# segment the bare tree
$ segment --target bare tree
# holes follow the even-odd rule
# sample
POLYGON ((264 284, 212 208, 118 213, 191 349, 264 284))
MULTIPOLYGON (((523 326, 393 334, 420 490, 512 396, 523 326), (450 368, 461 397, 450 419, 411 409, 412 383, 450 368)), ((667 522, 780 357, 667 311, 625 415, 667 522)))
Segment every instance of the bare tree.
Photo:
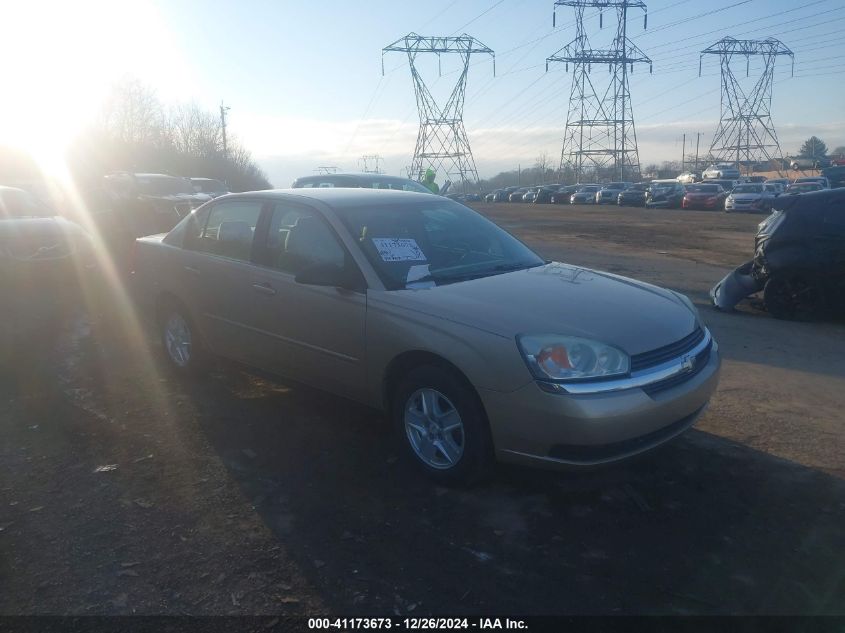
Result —
POLYGON ((542 185, 545 181, 545 177, 550 164, 550 160, 547 152, 544 151, 537 157, 535 163, 535 167, 538 171, 540 176, 540 182, 542 185))
POLYGON ((199 107, 196 103, 192 103, 175 106, 170 111, 168 119, 170 137, 174 148, 180 153, 198 156, 212 156, 222 152, 222 132, 219 119, 215 114, 199 107))
POLYGON ((101 126, 108 135, 115 140, 127 144, 163 145, 167 143, 168 139, 166 118, 160 103, 154 91, 134 78, 126 77, 113 85, 110 95, 102 111, 101 126))

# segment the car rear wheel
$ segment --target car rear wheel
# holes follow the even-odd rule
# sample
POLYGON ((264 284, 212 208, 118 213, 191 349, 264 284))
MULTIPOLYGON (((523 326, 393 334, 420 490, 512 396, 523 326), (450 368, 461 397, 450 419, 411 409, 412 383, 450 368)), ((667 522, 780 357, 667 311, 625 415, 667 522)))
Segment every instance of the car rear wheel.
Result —
POLYGON ((438 483, 449 485, 474 483, 489 474, 493 463, 492 443, 485 414, 476 394, 457 373, 446 367, 427 365, 412 369, 398 386, 392 399, 392 417, 397 438, 408 461, 438 483))
POLYGON ((767 311, 775 318, 788 320, 807 321, 820 318, 824 309, 824 299, 820 286, 804 275, 781 275, 774 276, 767 281, 764 290, 764 301, 767 311))
POLYGON ((180 306, 174 303, 169 303, 163 307, 160 314, 159 325, 161 340, 165 352, 165 356, 170 366, 180 374, 188 375, 196 373, 202 364, 203 354, 198 333, 186 311, 180 306))

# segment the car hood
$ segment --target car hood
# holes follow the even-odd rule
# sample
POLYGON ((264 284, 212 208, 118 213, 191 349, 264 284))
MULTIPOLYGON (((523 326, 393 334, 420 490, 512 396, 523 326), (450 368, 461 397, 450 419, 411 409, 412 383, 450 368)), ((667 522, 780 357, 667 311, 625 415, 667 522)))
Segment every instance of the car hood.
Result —
POLYGON ((7 257, 14 260, 25 261, 55 259, 67 257, 82 247, 89 246, 88 234, 77 224, 59 216, 38 218, 13 218, 0 220, 0 260, 7 257))
POLYGON ((539 267, 426 289, 410 289, 386 292, 380 297, 388 304, 448 320, 510 338, 522 334, 539 334, 550 333, 586 337, 617 346, 631 354, 638 354, 673 343, 690 334, 696 328, 697 318, 679 297, 670 291, 638 281, 594 270, 554 262, 539 267))
POLYGON ((739 193, 735 194, 730 194, 732 199, 736 201, 753 201, 759 199, 765 195, 762 193, 739 193))
POLYGON ((670 195, 674 195, 674 190, 666 190, 660 190, 652 191, 648 193, 648 197, 654 200, 666 199, 670 195))

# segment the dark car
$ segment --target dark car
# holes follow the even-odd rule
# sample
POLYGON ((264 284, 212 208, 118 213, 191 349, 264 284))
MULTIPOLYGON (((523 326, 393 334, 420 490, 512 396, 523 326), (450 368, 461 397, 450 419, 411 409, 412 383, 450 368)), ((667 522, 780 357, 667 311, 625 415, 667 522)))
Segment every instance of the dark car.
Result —
POLYGON ((603 185, 601 188, 596 194, 596 204, 618 204, 618 195, 633 184, 629 182, 613 182, 603 185))
POLYGON ((508 188, 499 189, 494 192, 493 198, 492 202, 507 202, 511 193, 517 190, 520 187, 506 187, 508 188))
POLYGON ((720 185, 708 183, 702 183, 700 184, 691 184, 686 186, 686 192, 682 201, 682 208, 687 209, 721 209, 728 194, 720 185))
POLYGON ((200 177, 191 177, 190 179, 196 193, 205 194, 212 198, 215 198, 230 192, 226 184, 219 180, 210 178, 200 177))
POLYGON ((365 172, 366 173, 338 173, 299 177, 292 183, 291 188, 363 188, 400 190, 424 193, 432 193, 428 188, 416 181, 405 178, 365 172))
POLYGON ((716 307, 730 310, 743 298, 761 290, 767 310, 776 318, 806 320, 834 314, 845 315, 845 189, 833 189, 792 196, 782 196, 775 199, 773 213, 759 225, 755 241, 754 258, 728 275, 711 290, 711 298, 716 307))
POLYGON ((109 238, 116 239, 123 243, 122 237, 134 239, 142 236, 167 232, 192 211, 211 199, 208 195, 197 193, 190 179, 161 173, 136 173, 120 172, 103 176, 103 191, 107 200, 103 203, 107 208, 98 214, 97 221, 103 223, 102 228, 109 238))
POLYGON ((580 185, 568 185, 560 187, 557 191, 552 194, 550 201, 553 204, 571 204, 571 195, 576 192, 580 185))
POLYGON ((820 182, 812 181, 807 182, 796 182, 788 186, 785 191, 785 195, 796 195, 824 190, 825 188, 820 182))
POLYGON ((845 187, 845 165, 836 165, 823 170, 821 175, 827 179, 831 188, 845 187))
POLYGON ((647 182, 642 182, 633 184, 619 193, 617 197, 617 204, 620 206, 645 206, 647 193, 651 183, 647 182))
POLYGON ((647 193, 646 200, 646 208, 680 208, 685 194, 685 186, 675 180, 658 180, 652 182, 647 193))
POLYGON ((596 204, 596 193, 600 190, 602 185, 596 184, 584 184, 577 187, 574 193, 571 194, 570 199, 571 204, 596 204))
POLYGON ((92 246, 88 234, 77 224, 59 216, 51 207, 23 189, 0 186, 0 301, 2 305, 2 317, 0 321, 0 360, 4 360, 14 343, 20 343, 32 336, 42 339, 48 333, 42 328, 62 315, 63 309, 82 298, 81 284, 92 278, 95 270, 92 246))
POLYGON ((521 187, 514 190, 510 193, 508 197, 508 201, 513 202, 523 202, 524 195, 530 190, 527 188, 521 187))
POLYGON ((550 185, 546 186, 540 187, 535 196, 533 202, 540 204, 546 204, 551 203, 553 195, 560 189, 560 185, 550 185))
POLYGON ((540 188, 538 187, 533 187, 528 189, 528 190, 523 196, 522 201, 528 203, 533 203, 535 200, 540 188))
POLYGON ((721 186, 725 191, 725 192, 730 193, 739 183, 738 181, 729 179, 712 179, 707 181, 707 184, 713 184, 721 186))

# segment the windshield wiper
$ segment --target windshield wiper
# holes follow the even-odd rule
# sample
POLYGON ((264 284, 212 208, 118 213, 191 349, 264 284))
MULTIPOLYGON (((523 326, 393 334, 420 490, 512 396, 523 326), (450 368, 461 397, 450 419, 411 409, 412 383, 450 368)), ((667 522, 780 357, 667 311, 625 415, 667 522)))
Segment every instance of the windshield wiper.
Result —
POLYGON ((542 262, 535 264, 517 263, 505 264, 501 264, 483 270, 452 274, 444 274, 430 273, 422 277, 406 282, 407 285, 423 282, 433 282, 438 283, 443 282, 448 283, 462 281, 490 276, 496 274, 516 271, 544 265, 542 262))

